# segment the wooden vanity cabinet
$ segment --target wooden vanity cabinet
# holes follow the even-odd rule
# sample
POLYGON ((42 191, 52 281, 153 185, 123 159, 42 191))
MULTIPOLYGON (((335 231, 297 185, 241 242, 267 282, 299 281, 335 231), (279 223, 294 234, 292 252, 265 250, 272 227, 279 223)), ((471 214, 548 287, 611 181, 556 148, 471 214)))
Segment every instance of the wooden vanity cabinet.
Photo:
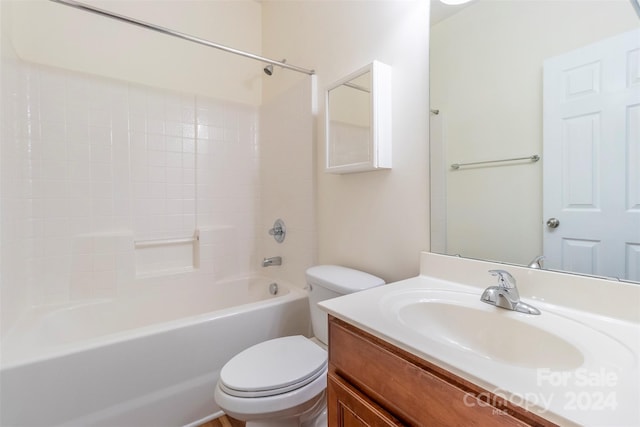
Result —
POLYGON ((329 318, 329 370, 327 391, 329 427, 396 426, 476 426, 480 427, 525 426, 556 426, 539 416, 514 405, 475 385, 441 368, 334 317, 329 318))

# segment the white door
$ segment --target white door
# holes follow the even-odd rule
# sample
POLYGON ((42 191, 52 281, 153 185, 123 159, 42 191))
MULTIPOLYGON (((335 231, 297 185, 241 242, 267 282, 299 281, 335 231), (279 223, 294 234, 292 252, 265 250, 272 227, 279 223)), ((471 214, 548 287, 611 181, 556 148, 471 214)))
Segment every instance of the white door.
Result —
POLYGON ((545 268, 616 277, 640 281, 640 30, 634 30, 546 60, 544 64, 544 84, 543 203, 545 268))

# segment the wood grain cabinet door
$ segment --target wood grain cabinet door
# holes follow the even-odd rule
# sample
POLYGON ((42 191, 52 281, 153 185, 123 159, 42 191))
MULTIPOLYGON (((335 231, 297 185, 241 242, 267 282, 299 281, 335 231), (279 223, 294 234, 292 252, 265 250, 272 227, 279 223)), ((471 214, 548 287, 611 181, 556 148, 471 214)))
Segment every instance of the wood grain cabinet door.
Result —
POLYGON ((330 427, 343 426, 394 426, 401 425, 421 427, 518 427, 533 426, 558 427, 552 423, 439 367, 335 318, 331 318, 329 334, 329 371, 328 400, 330 427))
POLYGON ((341 378, 330 374, 328 378, 327 393, 328 391, 328 425, 331 427, 394 427, 403 425, 386 411, 371 401, 341 378))

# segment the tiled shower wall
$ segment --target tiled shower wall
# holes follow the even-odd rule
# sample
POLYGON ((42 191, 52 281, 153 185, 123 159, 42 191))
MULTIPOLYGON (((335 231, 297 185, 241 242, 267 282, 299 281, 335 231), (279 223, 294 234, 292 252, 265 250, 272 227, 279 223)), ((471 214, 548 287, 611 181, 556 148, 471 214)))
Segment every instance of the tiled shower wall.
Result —
POLYGON ((259 207, 258 108, 156 89, 14 61, 3 61, 2 101, 1 192, 3 295, 26 305, 65 302, 75 299, 112 296, 135 284, 137 278, 197 269, 199 280, 215 280, 225 276, 256 270, 255 232, 259 207), (201 238, 197 247, 191 243, 137 248, 134 242, 163 239, 193 237, 197 229, 201 238))

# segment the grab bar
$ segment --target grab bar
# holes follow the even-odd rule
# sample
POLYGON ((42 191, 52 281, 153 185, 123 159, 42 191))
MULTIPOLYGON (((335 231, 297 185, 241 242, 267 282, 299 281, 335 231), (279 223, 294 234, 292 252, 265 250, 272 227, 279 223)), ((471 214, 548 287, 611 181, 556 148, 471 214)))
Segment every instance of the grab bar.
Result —
POLYGON ((191 243, 199 241, 199 234, 197 231, 193 236, 173 238, 161 239, 137 240, 134 241, 135 248, 149 247, 158 246, 180 244, 191 243))
POLYGON ((451 169, 458 170, 460 167, 467 166, 485 164, 504 162, 523 160, 529 160, 533 162, 537 162, 541 157, 538 155, 531 155, 533 156, 504 159, 484 161, 477 162, 461 163, 455 163, 451 165, 451 169))

